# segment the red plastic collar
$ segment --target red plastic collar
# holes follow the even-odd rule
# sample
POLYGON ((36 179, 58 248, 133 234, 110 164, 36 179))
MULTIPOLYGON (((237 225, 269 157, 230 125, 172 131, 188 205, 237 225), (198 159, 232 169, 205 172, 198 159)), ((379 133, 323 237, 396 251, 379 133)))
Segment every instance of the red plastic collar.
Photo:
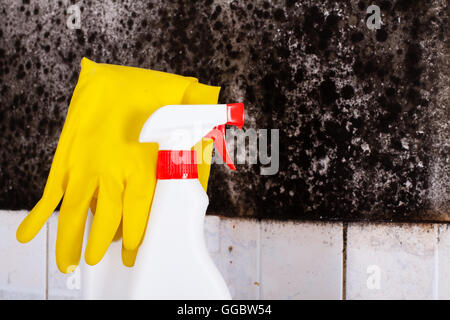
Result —
POLYGON ((227 104, 227 122, 226 124, 230 125, 234 125, 241 129, 244 124, 244 104, 242 103, 229 103, 231 104, 227 104))
POLYGON ((157 169, 157 179, 198 179, 198 174, 196 158, 196 152, 189 150, 162 150, 158 152, 157 169))

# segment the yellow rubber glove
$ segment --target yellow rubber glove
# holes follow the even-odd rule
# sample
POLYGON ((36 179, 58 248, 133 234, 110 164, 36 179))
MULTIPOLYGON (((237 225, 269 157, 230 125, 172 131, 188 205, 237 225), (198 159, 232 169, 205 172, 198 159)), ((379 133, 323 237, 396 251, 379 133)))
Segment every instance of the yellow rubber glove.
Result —
MULTIPOLYGON (((156 109, 169 104, 216 104, 220 88, 199 84, 196 79, 146 69, 95 63, 83 57, 78 82, 73 94, 64 126, 62 131, 42 198, 20 225, 17 231, 17 239, 21 242, 28 242, 38 233, 64 196, 59 214, 56 249, 56 261, 61 272, 72 272, 79 263, 87 214, 90 206, 95 213, 85 252, 85 261, 92 266, 100 261, 121 225, 123 235, 122 246, 122 258, 125 265, 132 265, 145 230, 156 181, 157 144, 140 144, 138 138, 143 124, 156 109)), ((199 179, 206 191, 212 150, 212 141, 197 144, 195 148, 203 159, 199 167, 199 179)))

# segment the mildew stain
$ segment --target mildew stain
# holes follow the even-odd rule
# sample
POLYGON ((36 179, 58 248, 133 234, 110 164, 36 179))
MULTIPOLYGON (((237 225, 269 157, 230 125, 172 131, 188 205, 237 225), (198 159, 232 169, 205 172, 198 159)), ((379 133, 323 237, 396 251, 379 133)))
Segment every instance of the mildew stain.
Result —
POLYGON ((448 20, 448 4, 444 1, 348 1, 209 1, 200 3, 186 1, 158 2, 136 1, 80 3, 82 13, 81 30, 67 29, 65 10, 71 1, 8 1, 0 4, 0 160, 0 207, 10 209, 31 208, 41 196, 79 70, 79 62, 83 56, 101 62, 137 66, 197 77, 201 82, 222 86, 220 102, 245 100, 248 118, 244 129, 280 129, 280 168, 276 175, 260 176, 259 165, 239 165, 235 173, 219 165, 213 166, 209 189, 210 211, 221 215, 281 219, 367 220, 449 220, 449 214, 448 107, 448 62, 445 58, 448 20), (374 32, 365 25, 367 7, 371 4, 380 5, 383 27, 374 32))

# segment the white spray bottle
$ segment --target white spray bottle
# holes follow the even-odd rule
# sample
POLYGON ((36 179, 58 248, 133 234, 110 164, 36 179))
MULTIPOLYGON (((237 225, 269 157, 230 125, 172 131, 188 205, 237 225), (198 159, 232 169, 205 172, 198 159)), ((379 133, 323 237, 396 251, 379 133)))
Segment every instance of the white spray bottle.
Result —
POLYGON ((204 219, 209 200, 197 177, 196 153, 190 149, 204 137, 212 137, 216 145, 216 149, 222 156, 230 169, 236 170, 226 149, 225 132, 225 124, 242 127, 244 123, 244 106, 241 102, 233 104, 203 105, 170 105, 160 108, 149 117, 142 130, 139 142, 155 142, 159 144, 157 171, 157 181, 147 229, 133 268, 131 299, 231 299, 230 293, 221 275, 210 257, 206 248, 203 235, 204 219))

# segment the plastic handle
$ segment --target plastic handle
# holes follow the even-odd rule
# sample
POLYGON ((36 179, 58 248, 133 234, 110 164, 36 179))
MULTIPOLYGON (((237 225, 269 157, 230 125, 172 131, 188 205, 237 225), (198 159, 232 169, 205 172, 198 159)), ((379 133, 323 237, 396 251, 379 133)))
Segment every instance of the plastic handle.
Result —
MULTIPOLYGON (((224 161, 228 166, 232 170, 237 170, 229 154, 226 142, 225 124, 222 125, 219 125, 213 128, 205 137, 213 139, 216 149, 219 153, 224 161)), ((234 125, 241 129, 244 124, 244 103, 233 103, 231 104, 227 104, 227 120, 226 124, 234 125)))

